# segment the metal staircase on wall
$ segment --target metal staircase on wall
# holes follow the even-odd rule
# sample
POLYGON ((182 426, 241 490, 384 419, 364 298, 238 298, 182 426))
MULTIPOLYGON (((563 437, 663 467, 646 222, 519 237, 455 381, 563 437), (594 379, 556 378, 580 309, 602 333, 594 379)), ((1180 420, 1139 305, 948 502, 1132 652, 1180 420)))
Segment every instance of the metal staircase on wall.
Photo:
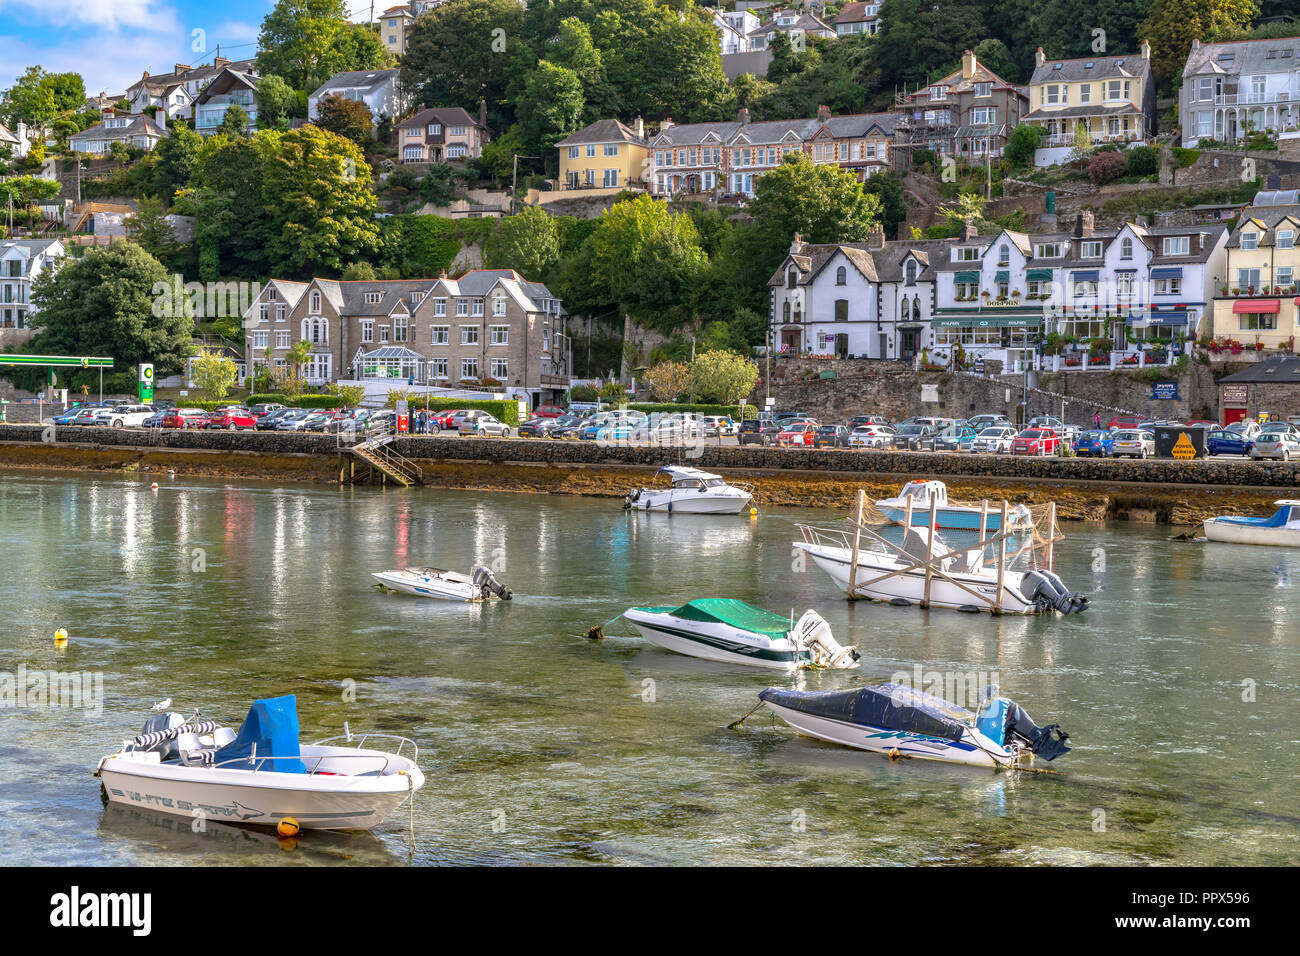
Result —
POLYGON ((412 461, 393 450, 390 446, 396 434, 390 427, 367 432, 364 440, 352 445, 344 445, 340 435, 340 484, 355 484, 364 482, 377 473, 382 484, 391 479, 405 487, 423 484, 423 471, 412 461), (366 467, 360 470, 356 468, 358 461, 366 467))

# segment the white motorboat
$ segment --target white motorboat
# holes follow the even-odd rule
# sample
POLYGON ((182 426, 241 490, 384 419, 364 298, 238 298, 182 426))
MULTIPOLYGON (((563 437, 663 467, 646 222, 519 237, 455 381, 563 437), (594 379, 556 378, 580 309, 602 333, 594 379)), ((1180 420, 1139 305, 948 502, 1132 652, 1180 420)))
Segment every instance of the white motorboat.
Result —
MULTIPOLYGON (((1000 511, 967 505, 949 504, 945 483, 937 480, 919 480, 906 483, 896 497, 876 501, 874 506, 892 522, 901 525, 907 520, 909 498, 911 503, 910 524, 925 527, 929 527, 931 502, 935 504, 936 520, 935 527, 942 529, 955 529, 996 532, 1002 529, 1000 511)), ((1030 511, 1023 505, 1015 505, 1008 509, 1008 527, 1013 530, 1027 529, 1031 523, 1030 511)))
POLYGON ((434 568, 410 568, 373 573, 373 577, 386 589, 428 598, 467 602, 487 600, 494 596, 510 601, 513 595, 511 590, 497 580, 489 568, 483 566, 476 569, 472 577, 458 573, 434 568))
POLYGON ((747 509, 752 501, 752 486, 742 483, 729 483, 720 476, 684 466, 670 465, 659 469, 670 477, 670 485, 666 487, 635 489, 624 498, 624 507, 632 510, 674 513, 709 514, 738 514, 747 509))
POLYGON ((1068 736, 1055 724, 1039 728, 1018 704, 997 694, 997 686, 991 685, 985 689, 974 713, 929 693, 899 683, 885 683, 852 690, 819 692, 768 688, 758 695, 770 710, 800 733, 813 738, 896 757, 909 757, 991 768, 1026 769, 1037 756, 1049 761, 1069 751, 1068 736))
POLYGON ((415 744, 407 738, 384 734, 350 734, 324 740, 312 745, 299 745, 295 696, 255 701, 238 733, 208 720, 185 720, 178 712, 163 713, 149 719, 142 734, 123 742, 120 752, 101 758, 96 771, 109 801, 189 817, 199 816, 223 822, 274 826, 288 816, 304 829, 371 829, 408 800, 424 783, 415 744), (366 748, 371 741, 397 742, 395 751, 366 748))
POLYGON ((983 541, 964 549, 951 547, 928 528, 908 527, 903 530, 903 544, 894 547, 866 546, 876 542, 866 541, 855 551, 848 533, 837 530, 798 525, 804 540, 793 542, 793 547, 806 553, 847 594, 851 572, 855 576, 853 596, 905 606, 916 605, 970 611, 1026 615, 1054 610, 1066 614, 1086 610, 1088 598, 1068 590, 1056 573, 1047 568, 1024 571, 986 565, 983 541))
POLYGON ((1300 500, 1281 499, 1274 502, 1279 509, 1269 518, 1222 516, 1206 519, 1203 524, 1205 537, 1211 541, 1243 544, 1300 547, 1300 500))
POLYGON ((833 638, 829 625, 815 611, 809 610, 797 621, 735 599, 698 599, 679 607, 632 607, 622 616, 630 621, 647 641, 665 649, 708 660, 787 669, 806 667, 856 668, 859 655, 854 647, 843 647, 833 638))

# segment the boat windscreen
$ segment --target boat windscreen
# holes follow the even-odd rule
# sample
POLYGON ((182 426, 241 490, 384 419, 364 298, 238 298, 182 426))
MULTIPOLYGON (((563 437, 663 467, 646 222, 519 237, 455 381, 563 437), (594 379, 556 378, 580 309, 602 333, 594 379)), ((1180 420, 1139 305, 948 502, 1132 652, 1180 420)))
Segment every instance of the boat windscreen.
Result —
POLYGON ((735 599, 698 599, 668 612, 675 616, 689 620, 724 623, 745 630, 778 638, 784 638, 792 627, 789 618, 735 599))

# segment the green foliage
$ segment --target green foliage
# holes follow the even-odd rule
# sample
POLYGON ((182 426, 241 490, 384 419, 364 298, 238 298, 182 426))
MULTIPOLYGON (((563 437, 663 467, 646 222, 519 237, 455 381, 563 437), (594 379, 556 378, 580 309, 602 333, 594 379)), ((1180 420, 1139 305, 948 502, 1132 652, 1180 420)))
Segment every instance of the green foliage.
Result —
POLYGON ((906 218, 907 212, 902 182, 899 176, 893 172, 882 172, 874 174, 867 179, 863 187, 866 192, 877 197, 880 205, 880 215, 886 238, 892 239, 897 235, 899 227, 906 218))
POLYGON ((272 11, 263 19, 258 44, 257 68, 261 75, 275 75, 282 78, 294 89, 315 89, 336 72, 383 68, 391 65, 392 57, 379 41, 377 32, 368 24, 349 23, 349 8, 343 0, 278 0, 272 11))
POLYGON ((1152 71, 1162 84, 1173 84, 1182 73, 1193 39, 1209 39, 1211 33, 1250 23, 1258 9, 1254 0, 1154 0, 1146 19, 1139 24, 1138 33, 1151 43, 1152 71))
POLYGON ((1103 151, 1095 154, 1089 162, 1088 167, 1089 180, 1095 185, 1100 186, 1112 182, 1125 175, 1128 169, 1128 164, 1123 154, 1112 151, 1103 151))
POLYGON ((704 401, 720 404, 733 404, 741 401, 751 392, 758 377, 758 368, 752 360, 724 350, 713 350, 698 353, 689 370, 693 394, 704 401))
POLYGON ((1176 164, 1178 168, 1187 168, 1194 164, 1200 156, 1200 151, 1197 149, 1174 146, 1171 151, 1176 164))
MULTIPOLYGON (((739 410, 743 419, 758 418, 758 410, 754 405, 744 404, 742 408, 737 404, 728 405, 700 403, 684 403, 629 403, 627 407, 631 410, 641 411, 647 414, 692 412, 704 416, 734 416, 739 410)), ((578 389, 573 389, 570 395, 571 401, 584 401, 577 396, 578 389)))
POLYGON ((386 407, 394 408, 399 395, 406 398, 411 410, 423 409, 433 411, 462 410, 482 410, 491 414, 500 421, 513 426, 519 424, 518 400, 482 399, 465 399, 434 397, 423 394, 407 394, 401 389, 390 390, 386 407))
POLYGON ((513 269, 529 280, 541 281, 560 259, 559 237, 555 219, 538 207, 524 207, 518 214, 502 219, 494 236, 487 243, 485 253, 487 267, 494 269, 513 269))
POLYGON ((215 400, 220 400, 225 398, 238 379, 238 370, 234 361, 216 349, 200 348, 192 361, 190 368, 190 376, 198 387, 204 390, 215 400))
POLYGON ((51 75, 38 66, 27 68, 12 87, 5 91, 3 101, 0 101, 0 110, 9 126, 21 121, 31 125, 41 124, 52 121, 59 111, 51 75))
POLYGON ((261 128, 287 129, 289 119, 303 114, 298 113, 299 101, 296 93, 285 80, 278 76, 270 75, 261 77, 256 92, 256 99, 258 107, 258 123, 261 128))
POLYGON ((231 103, 224 112, 222 120, 218 127, 218 133, 224 134, 233 138, 237 138, 246 135, 250 121, 247 111, 237 103, 231 103))
POLYGON ((381 220, 380 243, 380 262, 384 268, 395 270, 402 277, 425 277, 436 276, 449 267, 462 246, 454 234, 456 224, 449 220, 427 215, 398 215, 381 220))
POLYGON ((580 76, 574 71, 543 59, 528 76, 518 101, 519 124, 526 148, 533 154, 544 157, 549 165, 555 158, 555 143, 579 129, 583 124, 585 103, 580 76))
POLYGON ((373 116, 368 106, 363 102, 335 94, 324 97, 318 102, 316 125, 351 141, 362 148, 372 139, 373 116))
POLYGON ((1035 153, 1046 131, 1045 127, 1030 125, 1021 125, 1014 129, 1005 148, 1005 156, 1016 167, 1027 167, 1033 164, 1035 153))
POLYGON ((152 187, 155 194, 169 204, 178 192, 190 184, 197 170, 204 138, 185 123, 178 123, 172 127, 170 135, 163 139, 153 153, 156 158, 152 187))
POLYGON ((455 170, 448 164, 438 164, 430 167, 419 183, 419 190, 424 199, 435 206, 444 207, 450 204, 455 198, 455 170))
POLYGON ((1125 153, 1128 174, 1136 176, 1149 176, 1157 173, 1159 168, 1159 152, 1154 146, 1131 146, 1125 153))

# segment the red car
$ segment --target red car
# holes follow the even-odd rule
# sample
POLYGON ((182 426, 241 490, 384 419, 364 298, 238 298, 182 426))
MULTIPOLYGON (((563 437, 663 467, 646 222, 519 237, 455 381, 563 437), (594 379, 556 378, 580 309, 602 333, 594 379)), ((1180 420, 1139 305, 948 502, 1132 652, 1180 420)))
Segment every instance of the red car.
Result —
POLYGON ((777 436, 777 445, 783 445, 812 447, 814 445, 817 426, 807 423, 794 423, 786 426, 777 436))
POLYGON ((230 407, 211 412, 201 427, 212 429, 253 429, 257 422, 257 418, 250 410, 240 407, 230 407))
POLYGON ((452 424, 451 419, 458 414, 461 414, 462 410, 446 410, 441 412, 432 413, 428 419, 428 422, 435 424, 441 429, 450 429, 454 427, 452 424))
POLYGON ((1118 430, 1122 429, 1127 430, 1138 429, 1144 420, 1140 417, 1136 416, 1117 416, 1108 423, 1106 427, 1111 430, 1118 430))
POLYGON ((1052 455, 1057 454, 1061 440, 1054 430, 1041 428, 1025 429, 1013 439, 1011 447, 1011 454, 1034 455, 1052 455))
POLYGON ((532 417, 545 419, 561 417, 566 412, 561 408, 557 406, 542 405, 532 412, 532 417))
POLYGON ((165 412, 162 422, 162 428, 203 428, 208 418, 208 413, 196 408, 170 408, 165 412))

